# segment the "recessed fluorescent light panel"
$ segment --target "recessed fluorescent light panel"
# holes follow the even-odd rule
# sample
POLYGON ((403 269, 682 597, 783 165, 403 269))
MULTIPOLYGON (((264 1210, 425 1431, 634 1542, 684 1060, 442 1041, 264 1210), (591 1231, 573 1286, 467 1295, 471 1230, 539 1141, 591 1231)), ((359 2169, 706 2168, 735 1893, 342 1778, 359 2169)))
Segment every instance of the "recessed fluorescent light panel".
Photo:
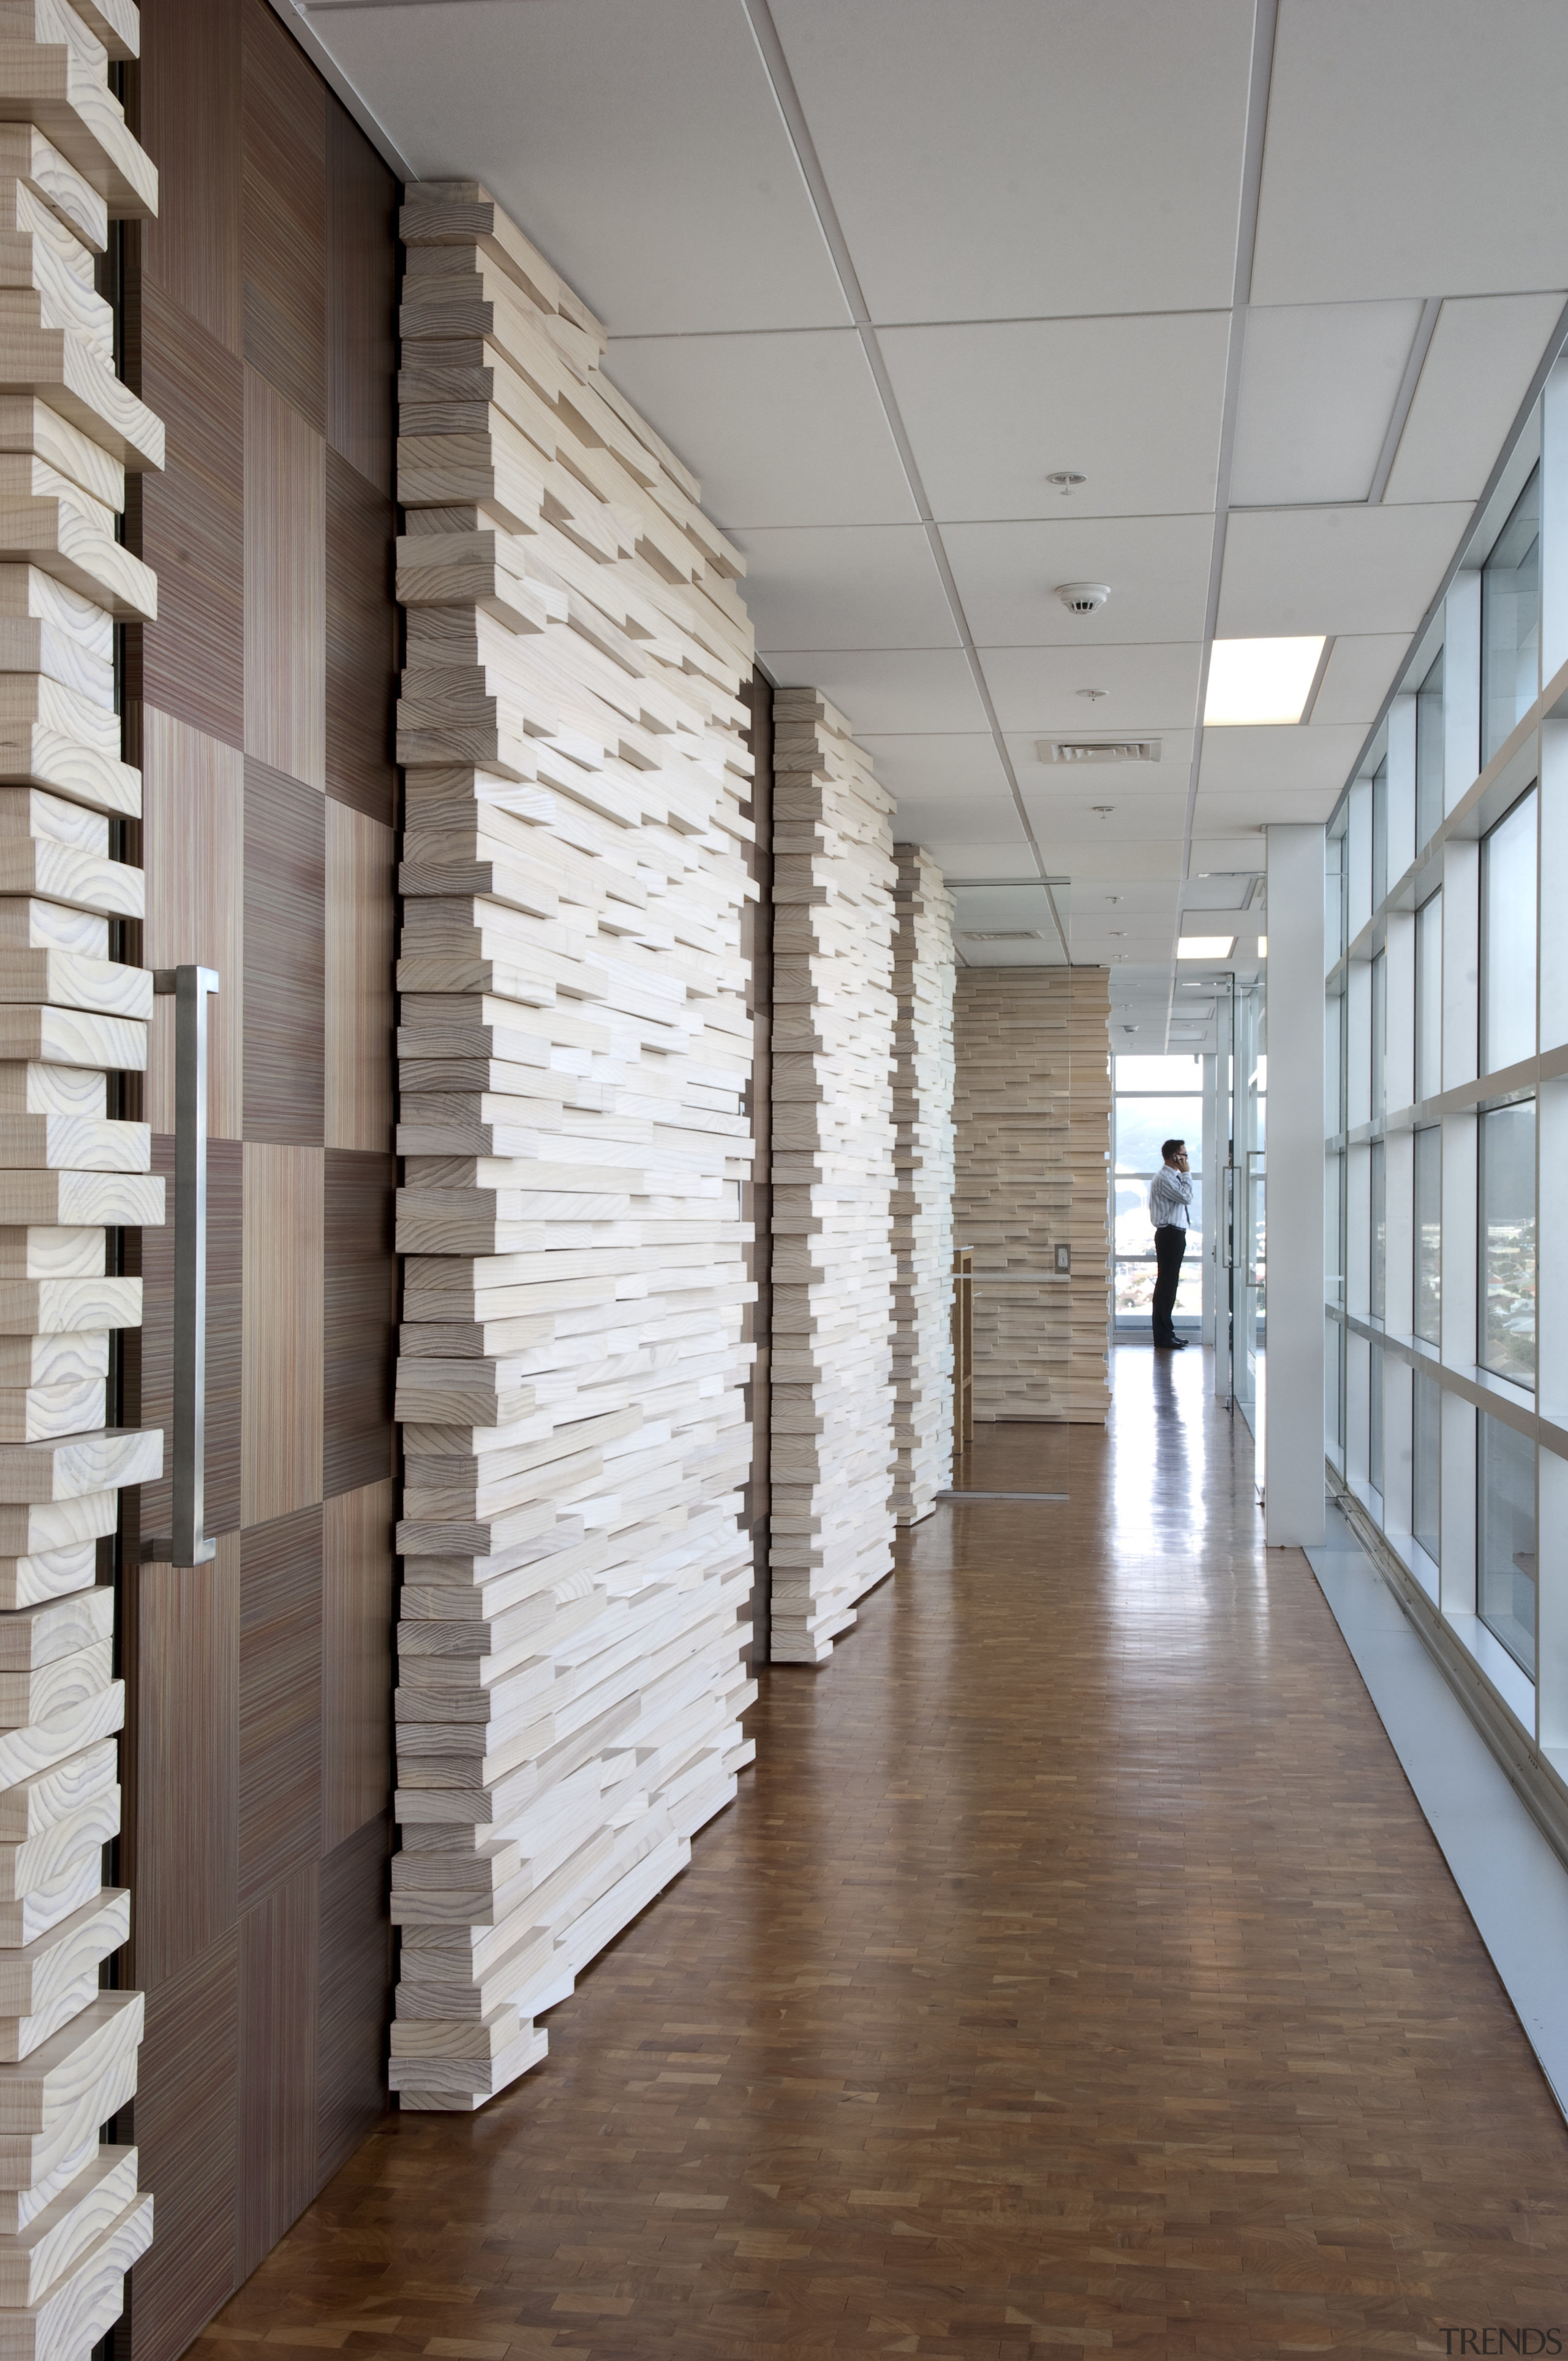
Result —
POLYGON ((1212 644, 1204 717, 1205 727, 1255 726, 1299 723, 1325 645, 1323 635, 1312 637, 1215 640, 1212 644))
POLYGON ((1183 936, 1179 939, 1178 959, 1216 961, 1229 957, 1235 940, 1235 936, 1205 937, 1183 936))

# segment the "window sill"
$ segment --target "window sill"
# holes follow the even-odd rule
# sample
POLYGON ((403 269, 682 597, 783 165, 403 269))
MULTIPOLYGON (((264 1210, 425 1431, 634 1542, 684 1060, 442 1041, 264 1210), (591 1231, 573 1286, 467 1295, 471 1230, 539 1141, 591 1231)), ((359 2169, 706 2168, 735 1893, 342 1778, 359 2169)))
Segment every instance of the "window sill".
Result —
POLYGON ((1470 1613, 1448 1613, 1443 1620, 1490 1686, 1529 1738, 1533 1741, 1536 1716, 1536 1686, 1479 1617, 1470 1613))

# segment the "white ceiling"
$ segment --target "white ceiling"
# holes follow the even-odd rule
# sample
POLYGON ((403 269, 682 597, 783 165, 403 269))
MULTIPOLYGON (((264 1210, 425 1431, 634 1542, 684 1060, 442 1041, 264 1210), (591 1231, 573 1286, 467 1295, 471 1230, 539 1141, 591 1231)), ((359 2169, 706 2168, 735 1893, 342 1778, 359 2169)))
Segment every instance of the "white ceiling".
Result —
MULTIPOLYGON (((745 550, 761 656, 778 681, 817 684, 849 714, 899 805, 898 833, 921 839, 955 877, 1071 879, 1055 896, 1073 957, 1114 964, 1119 1047, 1156 1046, 1169 1017, 1182 895, 1245 894, 1270 820, 1325 818, 1457 543, 1563 307, 1568 277, 1568 195, 1558 117, 1568 76, 1568 9, 1547 0, 292 0, 305 34, 415 174, 482 179, 609 326, 609 371, 702 478, 706 505, 745 550), (1198 730, 1208 631, 1232 635, 1323 634, 1333 642, 1308 722, 1293 729, 1198 730), (1046 735, 1157 735, 1159 763, 1063 771, 1038 760, 1046 735), (1052 594, 1080 577, 1110 585, 1108 604, 1080 620, 1052 594), (1061 468, 1087 478, 1065 495, 1046 479, 1061 468)), ((962 946, 974 960, 1061 956, 1048 923, 1037 946, 962 946)), ((1238 968, 1255 961, 1260 904, 1236 919, 1238 968)))

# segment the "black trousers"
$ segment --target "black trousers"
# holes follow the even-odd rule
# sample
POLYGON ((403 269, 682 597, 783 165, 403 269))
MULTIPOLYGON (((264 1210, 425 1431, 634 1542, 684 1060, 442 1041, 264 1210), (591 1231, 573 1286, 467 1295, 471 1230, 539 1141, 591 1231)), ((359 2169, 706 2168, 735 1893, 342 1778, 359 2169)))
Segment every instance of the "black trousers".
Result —
POLYGON ((1169 1345, 1175 1340, 1173 1316, 1187 1235, 1184 1226, 1160 1225, 1154 1232, 1157 1273, 1152 1305, 1153 1339, 1156 1345, 1169 1345))

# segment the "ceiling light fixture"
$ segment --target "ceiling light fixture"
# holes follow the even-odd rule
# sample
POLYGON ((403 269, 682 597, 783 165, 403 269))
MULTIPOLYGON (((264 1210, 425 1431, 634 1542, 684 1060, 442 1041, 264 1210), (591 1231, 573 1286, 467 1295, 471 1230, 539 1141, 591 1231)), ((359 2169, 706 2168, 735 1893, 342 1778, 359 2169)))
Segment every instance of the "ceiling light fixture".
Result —
POLYGON ((1105 604, 1110 595, 1110 586, 1083 580, 1057 585, 1055 594, 1070 612, 1081 616, 1089 614, 1105 604))
POLYGON ((1181 936, 1179 939, 1177 954, 1179 959, 1192 960, 1220 961, 1229 957, 1236 939, 1233 935, 1219 937, 1181 936))
POLYGON ((1299 723, 1307 702, 1325 642, 1323 635, 1312 637, 1215 640, 1212 644, 1204 717, 1204 727, 1265 726, 1299 723))
POLYGON ((1057 488, 1061 497, 1069 497, 1073 491, 1087 480, 1083 474, 1070 469, 1063 469, 1049 472, 1044 480, 1057 488))
POLYGON ((1109 692, 1101 687, 1082 687, 1074 692, 1078 697, 1091 702, 1102 700, 1108 697, 1109 692))

